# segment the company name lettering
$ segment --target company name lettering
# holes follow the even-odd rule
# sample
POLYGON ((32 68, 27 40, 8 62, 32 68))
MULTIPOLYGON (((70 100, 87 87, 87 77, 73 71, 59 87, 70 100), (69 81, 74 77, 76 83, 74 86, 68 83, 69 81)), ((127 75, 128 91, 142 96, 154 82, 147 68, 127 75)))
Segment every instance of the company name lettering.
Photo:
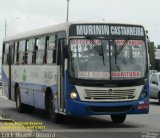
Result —
POLYGON ((117 26, 101 25, 77 25, 76 27, 76 31, 77 35, 122 35, 137 36, 144 36, 144 32, 142 27, 137 27, 121 26, 117 26))
POLYGON ((76 28, 77 31, 77 35, 109 35, 109 26, 107 25, 77 25, 76 28))
POLYGON ((132 27, 118 26, 111 26, 111 30, 110 28, 111 32, 111 35, 125 35, 140 36, 144 36, 143 28, 141 27, 132 27))

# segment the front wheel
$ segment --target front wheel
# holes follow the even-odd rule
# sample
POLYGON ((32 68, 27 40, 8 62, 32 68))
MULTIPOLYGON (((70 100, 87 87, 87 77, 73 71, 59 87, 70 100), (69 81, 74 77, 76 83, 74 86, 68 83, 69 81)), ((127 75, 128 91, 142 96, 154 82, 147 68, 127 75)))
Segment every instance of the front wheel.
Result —
POLYGON ((56 123, 60 123, 62 118, 61 119, 61 115, 55 112, 54 99, 52 93, 50 93, 47 102, 48 100, 47 105, 47 110, 49 117, 52 121, 56 123))
POLYGON ((125 121, 126 117, 126 115, 111 115, 111 120, 112 118, 113 123, 123 123, 125 121))

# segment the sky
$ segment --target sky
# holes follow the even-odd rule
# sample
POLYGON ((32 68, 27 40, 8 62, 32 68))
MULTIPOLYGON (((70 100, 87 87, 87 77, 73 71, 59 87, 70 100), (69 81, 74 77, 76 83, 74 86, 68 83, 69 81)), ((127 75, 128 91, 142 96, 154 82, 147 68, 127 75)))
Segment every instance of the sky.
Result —
MULTIPOLYGON (((150 40, 154 42, 156 46, 160 44, 160 0, 69 0, 69 21, 88 20, 99 20, 97 21, 104 20, 110 22, 122 22, 127 23, 142 24, 148 32, 150 40)), ((0 0, 0 42, 2 46, 2 41, 5 35, 5 19, 7 22, 7 36, 18 33, 28 31, 39 28, 55 24, 66 22, 67 0, 0 0)), ((0 53, 2 48, 0 46, 0 53)))

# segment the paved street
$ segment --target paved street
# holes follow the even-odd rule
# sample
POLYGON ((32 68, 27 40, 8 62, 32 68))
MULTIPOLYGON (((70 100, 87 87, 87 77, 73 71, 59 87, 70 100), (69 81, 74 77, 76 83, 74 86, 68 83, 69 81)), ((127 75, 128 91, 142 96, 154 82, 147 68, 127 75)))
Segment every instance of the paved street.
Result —
MULTIPOLYGON (((44 111, 37 110, 33 113, 24 113, 22 114, 17 112, 15 108, 15 102, 10 101, 5 99, 1 97, 0 100, 0 112, 7 115, 7 117, 8 117, 15 120, 15 121, 26 122, 24 121, 31 122, 42 122, 44 126, 45 126, 47 130, 51 130, 60 137, 65 138, 75 137, 79 138, 84 137, 90 138, 95 137, 110 137, 121 137, 125 138, 130 137, 142 137, 143 132, 160 132, 160 124, 159 126, 160 118, 160 105, 158 105, 158 101, 156 100, 151 100, 150 111, 150 113, 146 115, 133 115, 127 116, 127 118, 124 124, 113 124, 109 116, 103 116, 81 117, 66 117, 62 124, 56 124, 50 121, 47 117, 44 111)), ((160 137, 160 134, 156 137, 156 138, 160 137)))

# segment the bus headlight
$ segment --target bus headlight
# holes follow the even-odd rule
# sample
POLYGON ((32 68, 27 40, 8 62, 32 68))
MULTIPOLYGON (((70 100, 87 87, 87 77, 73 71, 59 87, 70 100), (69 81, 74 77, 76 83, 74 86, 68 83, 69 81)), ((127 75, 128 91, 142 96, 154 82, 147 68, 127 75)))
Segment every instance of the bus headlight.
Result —
POLYGON ((77 93, 73 91, 70 93, 70 98, 73 99, 77 98, 77 93))

